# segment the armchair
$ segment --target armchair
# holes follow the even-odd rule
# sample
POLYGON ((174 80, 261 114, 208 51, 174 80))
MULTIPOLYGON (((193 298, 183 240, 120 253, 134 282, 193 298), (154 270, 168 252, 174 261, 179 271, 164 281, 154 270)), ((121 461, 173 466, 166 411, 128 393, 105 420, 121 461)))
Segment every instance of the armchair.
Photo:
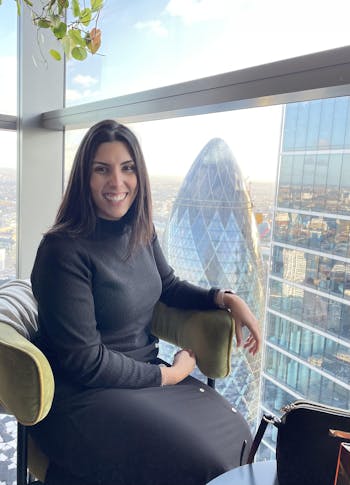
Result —
MULTIPOLYGON (((30 340, 37 330, 37 306, 28 280, 13 280, 0 287, 0 406, 9 414, 14 415, 18 423, 17 444, 17 485, 38 485, 44 483, 49 460, 37 446, 27 433, 27 427, 35 424, 44 418, 50 410, 54 392, 54 378, 49 364, 45 356, 30 340)), ((215 387, 215 378, 228 376, 231 368, 231 352, 234 324, 228 312, 222 310, 204 311, 195 311, 172 308, 159 302, 155 308, 152 324, 152 331, 158 337, 178 346, 193 349, 196 355, 198 367, 208 378, 209 385, 215 387)))

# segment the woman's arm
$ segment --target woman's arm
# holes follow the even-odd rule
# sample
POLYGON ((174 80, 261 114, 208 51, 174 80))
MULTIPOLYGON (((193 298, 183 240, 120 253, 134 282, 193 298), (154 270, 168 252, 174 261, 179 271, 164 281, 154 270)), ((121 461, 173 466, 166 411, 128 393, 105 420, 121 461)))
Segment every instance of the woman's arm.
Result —
POLYGON ((220 290, 216 295, 215 299, 217 304, 221 309, 223 307, 231 313, 232 317, 235 321, 235 332, 237 344, 238 347, 242 345, 243 335, 242 327, 246 326, 250 332, 243 345, 248 351, 254 355, 260 350, 261 344, 261 335, 258 322, 246 303, 236 294, 220 290))
POLYGON ((40 333, 40 340, 54 368, 75 382, 88 387, 138 387, 157 386, 161 384, 161 373, 158 366, 137 361, 119 352, 111 350, 104 345, 97 327, 92 289, 92 271, 89 257, 73 239, 50 238, 42 243, 39 249, 32 274, 32 282, 33 292, 38 302, 40 333))

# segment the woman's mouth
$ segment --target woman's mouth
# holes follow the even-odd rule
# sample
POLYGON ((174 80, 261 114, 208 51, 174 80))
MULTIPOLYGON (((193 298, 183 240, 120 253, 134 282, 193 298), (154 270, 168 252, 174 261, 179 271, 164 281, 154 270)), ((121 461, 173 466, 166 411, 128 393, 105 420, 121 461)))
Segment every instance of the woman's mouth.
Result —
POLYGON ((127 196, 127 192, 125 192, 117 194, 113 193, 107 193, 103 194, 103 197, 108 201, 115 202, 119 202, 124 200, 127 196))

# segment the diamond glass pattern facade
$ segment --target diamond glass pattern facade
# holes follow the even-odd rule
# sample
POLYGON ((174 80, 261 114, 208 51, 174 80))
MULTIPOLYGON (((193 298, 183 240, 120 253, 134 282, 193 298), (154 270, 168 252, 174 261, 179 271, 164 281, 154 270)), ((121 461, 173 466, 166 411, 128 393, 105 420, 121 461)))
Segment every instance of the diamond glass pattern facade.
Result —
MULTIPOLYGON (((278 413, 282 406, 296 399, 304 398, 346 409, 350 409, 350 97, 342 97, 292 104, 285 108, 282 150, 280 156, 278 189, 275 209, 266 324, 266 347, 263 378, 262 402, 263 410, 278 413)), ((265 443, 274 447, 275 436, 270 428, 265 443)))
MULTIPOLYGON (((214 138, 204 147, 192 165, 178 193, 164 236, 163 246, 169 262, 175 268, 179 276, 195 284, 207 287, 233 288, 249 305, 256 316, 262 322, 264 301, 263 288, 263 269, 258 240, 258 234, 251 201, 239 168, 230 149, 222 139, 214 138)), ((234 349, 232 375, 218 383, 218 388, 249 420, 254 425, 258 410, 260 375, 260 356, 252 357, 243 351, 234 349)))

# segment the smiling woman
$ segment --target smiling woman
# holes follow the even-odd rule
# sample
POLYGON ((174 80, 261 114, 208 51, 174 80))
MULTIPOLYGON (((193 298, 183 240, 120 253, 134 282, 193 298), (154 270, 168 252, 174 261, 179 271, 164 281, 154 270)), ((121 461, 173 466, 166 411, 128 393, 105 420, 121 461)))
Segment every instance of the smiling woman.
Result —
POLYGON ((111 142, 109 143, 102 143, 97 150, 92 166, 92 172, 90 182, 91 194, 96 210, 98 216, 110 220, 117 220, 124 216, 129 210, 135 199, 137 191, 137 183, 136 164, 132 159, 130 154, 124 143, 120 142, 111 142))
POLYGON ((157 302, 180 309, 203 310, 226 308, 234 317, 237 346, 242 345, 243 352, 253 355, 258 351, 261 341, 258 322, 242 299, 234 294, 224 294, 217 288, 205 289, 178 278, 163 255, 152 220, 150 191, 147 170, 138 140, 130 129, 112 120, 106 120, 97 123, 88 130, 77 151, 66 192, 53 228, 45 235, 40 244, 31 276, 33 292, 38 302, 40 334, 36 342, 50 361, 55 379, 55 395, 52 409, 44 420, 31 428, 30 433, 51 460, 45 481, 47 485, 67 483, 77 485, 116 485, 141 483, 145 485, 203 485, 215 476, 239 464, 248 450, 251 439, 248 423, 236 409, 213 389, 190 375, 196 364, 194 349, 182 349, 167 363, 158 358, 159 340, 151 331, 152 316, 157 302), (248 326, 244 345, 242 339, 242 326, 248 326), (238 443, 237 451, 232 449, 232 443, 238 443), (144 438, 140 441, 140 429, 144 438))

